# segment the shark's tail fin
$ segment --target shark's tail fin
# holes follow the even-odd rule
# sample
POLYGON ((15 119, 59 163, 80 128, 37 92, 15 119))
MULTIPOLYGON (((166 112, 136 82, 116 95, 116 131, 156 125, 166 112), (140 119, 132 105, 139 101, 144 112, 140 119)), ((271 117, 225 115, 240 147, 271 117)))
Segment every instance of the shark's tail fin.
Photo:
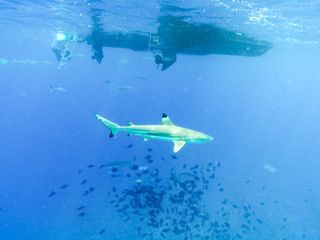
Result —
POLYGON ((96 113, 96 118, 104 125, 110 129, 111 133, 110 132, 110 137, 112 137, 116 135, 119 131, 120 127, 121 126, 117 124, 109 120, 108 120, 97 114, 96 113))

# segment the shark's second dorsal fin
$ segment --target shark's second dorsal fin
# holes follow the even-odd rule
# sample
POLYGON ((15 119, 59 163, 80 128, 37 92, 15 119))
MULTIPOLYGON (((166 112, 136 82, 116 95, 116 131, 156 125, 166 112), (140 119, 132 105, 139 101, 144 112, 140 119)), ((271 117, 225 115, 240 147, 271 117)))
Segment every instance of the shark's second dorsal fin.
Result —
POLYGON ((174 124, 170 119, 164 112, 162 115, 162 124, 165 125, 174 125, 174 124))
POLYGON ((128 122, 128 126, 130 126, 134 125, 133 122, 129 121, 128 122))

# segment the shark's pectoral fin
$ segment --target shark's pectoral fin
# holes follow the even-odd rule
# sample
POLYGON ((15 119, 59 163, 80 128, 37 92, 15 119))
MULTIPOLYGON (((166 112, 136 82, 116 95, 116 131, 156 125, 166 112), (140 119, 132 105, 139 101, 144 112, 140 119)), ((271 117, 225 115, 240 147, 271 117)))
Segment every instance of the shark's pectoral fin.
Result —
POLYGON ((174 150, 173 148, 174 153, 176 153, 184 146, 186 142, 182 141, 175 141, 173 142, 174 144, 174 150))
POLYGON ((144 138, 144 141, 148 141, 150 139, 148 138, 144 138))

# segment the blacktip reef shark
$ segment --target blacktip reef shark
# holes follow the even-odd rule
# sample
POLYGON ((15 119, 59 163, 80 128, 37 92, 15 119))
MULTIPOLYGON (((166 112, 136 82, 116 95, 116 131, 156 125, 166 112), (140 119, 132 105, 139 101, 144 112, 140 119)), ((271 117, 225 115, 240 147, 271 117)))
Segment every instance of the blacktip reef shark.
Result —
POLYGON ((175 125, 165 113, 162 116, 162 120, 161 124, 157 125, 136 125, 131 122, 129 122, 128 126, 121 126, 97 114, 96 113, 96 118, 104 125, 109 128, 111 132, 109 136, 114 137, 118 132, 122 131, 127 133, 130 135, 135 135, 143 137, 145 141, 152 139, 158 139, 162 140, 171 141, 175 144, 173 150, 175 154, 187 143, 200 143, 207 142, 213 140, 213 137, 203 133, 193 130, 185 128, 175 125))

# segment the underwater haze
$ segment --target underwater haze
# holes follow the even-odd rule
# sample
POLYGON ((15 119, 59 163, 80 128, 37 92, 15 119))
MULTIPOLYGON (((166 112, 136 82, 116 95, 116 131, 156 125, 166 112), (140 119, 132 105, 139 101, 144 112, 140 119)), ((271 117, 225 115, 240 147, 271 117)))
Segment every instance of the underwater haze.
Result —
POLYGON ((254 239, 269 240, 320 240, 320 174, 320 70, 319 66, 320 46, 320 2, 315 0, 296 1, 248 0, 137 0, 127 1, 81 0, 27 1, 1 0, 0 5, 0 209, 0 240, 86 240, 123 239, 226 240, 254 239), (98 121, 96 114, 127 128, 124 132, 105 126, 98 121), (198 139, 199 133, 175 130, 177 126, 204 133, 207 138, 198 139), (158 125, 143 132, 137 130, 139 125, 158 125))

